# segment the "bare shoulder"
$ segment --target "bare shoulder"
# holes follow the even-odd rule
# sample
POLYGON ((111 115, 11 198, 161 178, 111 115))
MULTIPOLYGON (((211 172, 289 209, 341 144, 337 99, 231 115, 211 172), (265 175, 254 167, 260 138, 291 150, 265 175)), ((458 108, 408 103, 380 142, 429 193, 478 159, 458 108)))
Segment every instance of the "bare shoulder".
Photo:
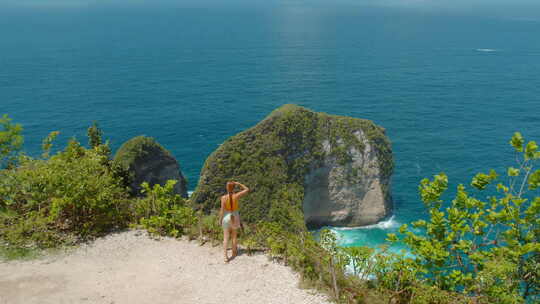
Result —
POLYGON ((234 194, 235 199, 238 199, 244 196, 247 192, 245 191, 240 191, 242 192, 238 192, 234 194))

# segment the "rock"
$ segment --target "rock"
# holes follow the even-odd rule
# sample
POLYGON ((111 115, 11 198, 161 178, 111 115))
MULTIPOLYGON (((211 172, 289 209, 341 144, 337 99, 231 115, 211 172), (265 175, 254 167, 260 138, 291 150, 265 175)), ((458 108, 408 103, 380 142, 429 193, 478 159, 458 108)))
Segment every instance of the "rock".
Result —
POLYGON ((146 181, 152 186, 156 184, 165 185, 167 180, 177 180, 175 187, 175 193, 187 198, 187 184, 186 180, 180 171, 180 167, 176 159, 164 148, 152 138, 143 136, 139 136, 131 139, 123 144, 117 152, 114 158, 114 163, 118 165, 129 173, 129 185, 134 195, 141 195, 141 184, 146 181))
POLYGON ((390 179, 393 169, 393 161, 390 143, 382 128, 368 120, 317 113, 295 105, 286 105, 273 112, 256 126, 228 139, 208 158, 201 173, 198 187, 192 197, 192 202, 200 205, 208 212, 219 207, 219 196, 225 193, 226 180, 237 180, 247 185, 253 191, 240 203, 243 221, 254 222, 261 220, 276 221, 285 225, 295 225, 296 213, 302 214, 303 222, 309 229, 326 225, 337 226, 359 226, 373 224, 388 216, 391 211, 390 179))
POLYGON ((352 133, 364 146, 364 150, 360 151, 353 146, 347 149, 351 160, 345 164, 340 164, 331 154, 331 148, 328 141, 323 142, 323 147, 325 154, 323 165, 311 171, 305 178, 305 192, 303 206, 305 220, 308 227, 315 228, 327 225, 336 226, 360 226, 373 224, 388 216, 391 208, 391 198, 388 192, 390 180, 388 176, 382 176, 377 153, 364 134, 363 130, 357 130, 352 133))

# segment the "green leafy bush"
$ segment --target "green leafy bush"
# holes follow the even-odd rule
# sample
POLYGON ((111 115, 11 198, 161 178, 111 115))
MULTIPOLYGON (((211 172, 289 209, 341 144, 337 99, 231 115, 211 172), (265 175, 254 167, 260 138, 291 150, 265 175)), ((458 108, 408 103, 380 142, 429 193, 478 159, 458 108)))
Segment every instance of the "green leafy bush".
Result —
POLYGON ((219 217, 215 214, 211 214, 202 217, 201 222, 201 230, 203 234, 208 236, 214 245, 216 245, 223 241, 223 234, 222 229, 219 223, 219 217))
POLYGON ((20 124, 12 124, 10 119, 6 113, 0 119, 0 169, 6 165, 10 164, 15 160, 15 156, 17 152, 21 149, 23 144, 22 127, 20 124))
MULTIPOLYGON (((71 140, 65 150, 47 159, 32 159, 28 157, 21 157, 17 167, 0 171, 0 237, 12 246, 20 246, 32 244, 38 247, 53 247, 63 243, 68 243, 101 235, 115 228, 125 227, 128 221, 128 203, 126 191, 108 166, 103 165, 109 161, 98 149, 85 149, 76 140, 71 140)), ((44 141, 44 155, 48 155, 52 139, 55 136, 53 132, 50 137, 44 141)))
POLYGON ((361 276, 363 280, 366 279, 366 273, 369 273, 371 258, 374 254, 375 249, 368 247, 362 247, 357 246, 353 247, 343 247, 342 249, 344 253, 348 258, 348 264, 350 263, 353 269, 353 274, 357 276, 361 276))
POLYGON ((103 132, 99 127, 97 122, 93 122, 92 126, 90 126, 87 130, 87 134, 89 141, 88 143, 90 148, 95 148, 102 145, 103 144, 102 140, 103 132))
POLYGON ((173 180, 168 180, 165 186, 156 184, 152 187, 146 182, 141 185, 145 197, 136 201, 134 206, 135 214, 135 218, 139 218, 139 222, 141 226, 147 229, 150 233, 164 236, 166 235, 176 237, 182 236, 192 227, 197 225, 198 219, 194 210, 188 206, 183 198, 174 192, 174 186, 177 181, 173 180))
MULTIPOLYGON (((399 231, 404 235, 403 242, 408 245, 415 256, 415 261, 418 270, 415 274, 442 290, 457 291, 480 301, 492 303, 523 303, 527 301, 538 301, 540 296, 540 197, 532 195, 540 186, 540 170, 536 168, 540 153, 535 142, 531 141, 526 144, 520 133, 516 133, 510 142, 516 152, 518 168, 508 167, 506 183, 493 169, 489 174, 479 173, 472 180, 471 185, 480 193, 495 183, 495 195, 490 195, 484 200, 471 196, 463 185, 458 185, 456 197, 448 204, 439 199, 448 186, 448 180, 445 174, 436 175, 433 180, 423 179, 419 188, 421 197, 429 212, 430 217, 428 221, 420 220, 413 223, 414 228, 423 230, 423 234, 415 233, 405 224, 399 231)), ((391 240, 398 241, 397 235, 388 235, 391 240)))

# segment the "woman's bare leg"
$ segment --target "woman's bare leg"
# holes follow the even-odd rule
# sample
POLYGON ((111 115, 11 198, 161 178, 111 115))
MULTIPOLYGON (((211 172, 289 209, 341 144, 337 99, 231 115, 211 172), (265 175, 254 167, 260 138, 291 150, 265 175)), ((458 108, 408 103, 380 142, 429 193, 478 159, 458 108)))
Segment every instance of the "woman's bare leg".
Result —
POLYGON ((229 261, 228 255, 227 253, 228 249, 228 245, 230 232, 230 228, 228 228, 223 230, 224 234, 223 242, 224 254, 224 261, 227 262, 229 261))
POLYGON ((236 257, 238 252, 238 246, 237 248, 238 243, 237 236, 237 229, 232 229, 232 237, 231 235, 232 241, 232 258, 236 257))

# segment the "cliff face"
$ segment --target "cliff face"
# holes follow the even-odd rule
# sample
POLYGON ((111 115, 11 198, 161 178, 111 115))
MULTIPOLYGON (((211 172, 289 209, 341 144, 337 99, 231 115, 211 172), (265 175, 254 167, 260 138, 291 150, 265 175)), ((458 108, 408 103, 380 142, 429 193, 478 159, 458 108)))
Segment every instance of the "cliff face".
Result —
POLYGON ((141 184, 146 181, 152 186, 156 184, 164 185, 169 180, 175 180, 179 181, 174 185, 175 193, 187 198, 187 190, 186 181, 180 170, 180 167, 176 159, 164 148, 152 138, 142 136, 138 136, 129 140, 122 145, 115 155, 114 162, 129 173, 129 182, 133 195, 141 196, 141 184))
POLYGON ((293 105, 284 105, 254 127, 228 139, 208 158, 202 171, 198 187, 192 198, 193 203, 202 205, 207 212, 219 207, 218 197, 225 193, 224 186, 227 180, 237 180, 249 186, 253 191, 241 202, 241 212, 243 219, 253 223, 259 220, 272 220, 288 225, 295 219, 294 214, 302 214, 306 225, 311 229, 325 225, 340 226, 358 226, 372 224, 387 216, 391 210, 390 179, 393 168, 393 160, 389 141, 384 134, 384 130, 367 120, 318 113, 293 105))
POLYGON ((329 140, 322 143, 325 155, 321 166, 310 171, 305 178, 305 191, 303 205, 305 221, 308 227, 318 227, 327 225, 336 226, 361 226, 375 223, 388 215, 391 210, 391 201, 389 191, 390 175, 382 176, 379 164, 379 156, 375 148, 369 141, 362 130, 354 130, 353 135, 364 145, 364 151, 358 150, 355 146, 347 147, 343 142, 337 144, 348 152, 350 159, 345 163, 341 163, 332 155, 329 140))

